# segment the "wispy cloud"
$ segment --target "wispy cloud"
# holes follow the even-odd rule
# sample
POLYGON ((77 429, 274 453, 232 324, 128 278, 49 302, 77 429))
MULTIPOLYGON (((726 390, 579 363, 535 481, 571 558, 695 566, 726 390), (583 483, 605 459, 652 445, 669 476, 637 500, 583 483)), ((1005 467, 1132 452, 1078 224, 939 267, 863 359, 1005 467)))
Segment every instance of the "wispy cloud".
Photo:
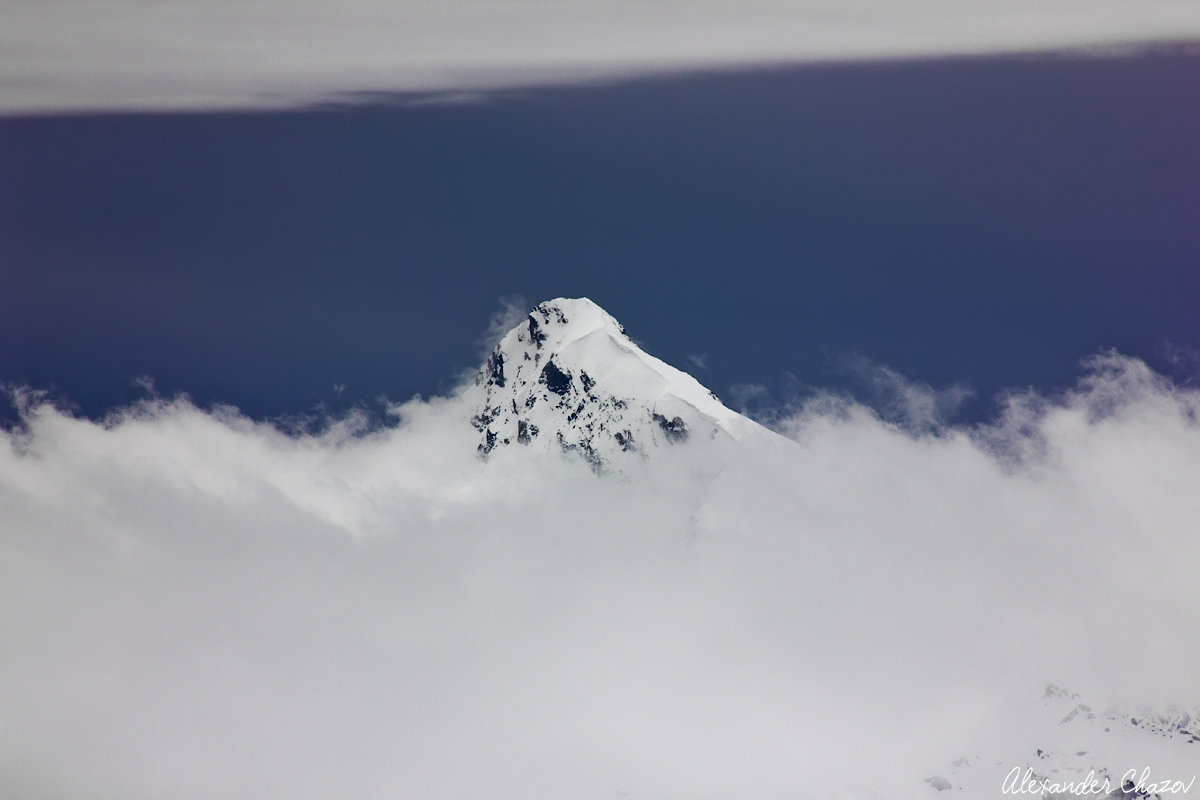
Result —
POLYGON ((1199 561, 1200 393, 1180 388, 1137 361, 1110 354, 1095 360, 1077 386, 1057 397, 1011 397, 1009 413, 992 426, 913 429, 850 401, 810 405, 779 423, 792 442, 769 439, 730 459, 716 479, 684 462, 649 461, 636 481, 597 478, 586 465, 509 448, 484 463, 475 457, 468 396, 403 403, 397 427, 363 434, 352 422, 311 435, 289 435, 225 409, 210 412, 156 396, 96 424, 24 397, 25 425, 0 441, 0 706, 1 790, 11 796, 163 797, 397 797, 768 797, 852 781, 907 796, 957 747, 1010 725, 1015 701, 1054 681, 1095 696, 1200 700, 1200 600, 1193 571, 1199 561))
POLYGON ((529 312, 530 304, 520 295, 502 297, 499 301, 499 308, 491 315, 488 325, 478 340, 481 355, 485 357, 502 337, 525 319, 529 312))
POLYGON ((419 92, 454 95, 475 90, 547 82, 578 81, 682 69, 794 62, 1095 46, 1200 39, 1200 10, 1191 0, 1009 0, 929 0, 913 3, 753 0, 741 3, 687 2, 634 3, 623 0, 556 0, 536 3, 481 0, 357 0, 336 4, 286 0, 137 2, 133 0, 7 0, 0 35, 0 114, 81 109, 197 109, 289 106, 363 92, 419 92))
POLYGON ((933 431, 943 427, 975 393, 967 385, 958 384, 937 388, 908 379, 893 369, 873 362, 860 355, 845 359, 843 368, 862 382, 874 401, 873 405, 881 411, 886 419, 898 422, 910 431, 921 432, 933 431))

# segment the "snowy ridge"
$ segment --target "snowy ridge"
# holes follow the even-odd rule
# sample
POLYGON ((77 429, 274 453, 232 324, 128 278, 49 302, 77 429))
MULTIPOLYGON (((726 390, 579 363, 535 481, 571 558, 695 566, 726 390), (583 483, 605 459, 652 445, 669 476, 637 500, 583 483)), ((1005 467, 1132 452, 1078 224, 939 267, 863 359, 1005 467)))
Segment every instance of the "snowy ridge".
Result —
POLYGON ((1049 684, 1040 701, 1022 711, 1027 724, 1014 741, 992 741, 973 754, 956 759, 947 769, 925 781, 935 791, 958 790, 973 796, 991 796, 998 792, 1048 798, 1088 797, 1119 798, 1163 798, 1200 790, 1196 767, 1200 762, 1200 709, 1134 707, 1117 703, 1101 709, 1085 701, 1079 694, 1049 684))
POLYGON ((691 376, 642 351, 625 333, 623 326, 591 300, 560 298, 542 303, 503 337, 479 372, 476 383, 485 393, 472 423, 481 434, 478 450, 486 458, 495 448, 518 444, 578 454, 600 472, 648 456, 658 448, 684 446, 697 440, 727 439, 736 441, 758 425, 723 405, 716 396, 691 376))

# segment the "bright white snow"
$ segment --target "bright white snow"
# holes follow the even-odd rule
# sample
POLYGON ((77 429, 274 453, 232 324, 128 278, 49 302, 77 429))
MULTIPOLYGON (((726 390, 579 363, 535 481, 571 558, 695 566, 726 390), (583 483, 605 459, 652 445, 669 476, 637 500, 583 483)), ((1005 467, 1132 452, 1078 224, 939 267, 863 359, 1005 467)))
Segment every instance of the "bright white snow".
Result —
POLYGON ((699 458, 695 450, 716 439, 718 448, 749 436, 772 436, 768 431, 728 408, 693 377, 644 352, 624 332, 619 323, 589 299, 558 298, 538 305, 500 340, 477 379, 478 412, 472 420, 482 436, 479 450, 485 455, 513 444, 557 451, 575 451, 599 471, 623 471, 635 462, 674 444, 691 443, 690 458, 699 458))

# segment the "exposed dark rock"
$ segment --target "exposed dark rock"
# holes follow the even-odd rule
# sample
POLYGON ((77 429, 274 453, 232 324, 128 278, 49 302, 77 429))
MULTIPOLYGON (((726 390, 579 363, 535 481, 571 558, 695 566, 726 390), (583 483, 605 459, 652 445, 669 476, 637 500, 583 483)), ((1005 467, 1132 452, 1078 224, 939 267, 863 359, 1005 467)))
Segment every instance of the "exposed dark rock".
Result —
POLYGON ((581 370, 580 373, 580 378, 585 391, 585 392, 590 393, 595 385, 595 381, 585 371, 581 370))
POLYGON ((952 785, 948 780, 941 776, 936 775, 926 779, 926 782, 930 784, 935 790, 942 791, 953 789, 952 785))
POLYGON ((493 422, 498 414, 498 409, 490 408, 485 409, 471 419, 471 424, 478 430, 482 432, 493 422))
POLYGON ((1083 704, 1079 704, 1060 721, 1060 724, 1066 724, 1080 717, 1086 718, 1088 720, 1094 720, 1095 716, 1090 706, 1083 704))
POLYGON ((544 384, 551 391, 561 396, 565 396, 569 391, 571 384, 571 375, 558 367, 551 358, 547 362, 539 377, 539 383, 544 384))
POLYGON ((552 319, 560 325, 566 325, 569 321, 562 310, 558 306, 547 303, 542 303, 535 307, 534 311, 541 314, 544 320, 548 322, 552 319))
POLYGON ((519 443, 528 445, 538 435, 539 430, 537 426, 524 420, 518 420, 518 429, 517 440, 519 443))
POLYGON ((656 413, 652 413, 653 420, 657 423, 667 436, 668 441, 675 443, 686 441, 688 437, 689 433, 686 423, 681 417, 677 416, 669 420, 663 415, 656 413))
POLYGON ((574 452, 580 454, 591 467, 596 474, 601 474, 604 470, 604 462, 600 455, 594 449, 589 442, 583 442, 576 444, 567 443, 561 431, 557 433, 557 440, 563 452, 568 453, 574 452))
POLYGON ((493 450, 496 444, 497 436, 494 432, 489 429, 485 433, 485 441, 478 445, 477 450, 479 453, 485 457, 493 450))
POLYGON ((532 314, 528 316, 529 326, 529 332, 530 338, 537 348, 540 349, 547 337, 546 333, 542 330, 536 318, 532 314))
POLYGON ((504 358, 498 347, 491 354, 485 367, 485 371, 488 383, 500 387, 505 386, 504 363, 504 358))
POLYGON ((614 434, 614 439, 624 452, 629 452, 637 449, 632 432, 627 429, 614 434))

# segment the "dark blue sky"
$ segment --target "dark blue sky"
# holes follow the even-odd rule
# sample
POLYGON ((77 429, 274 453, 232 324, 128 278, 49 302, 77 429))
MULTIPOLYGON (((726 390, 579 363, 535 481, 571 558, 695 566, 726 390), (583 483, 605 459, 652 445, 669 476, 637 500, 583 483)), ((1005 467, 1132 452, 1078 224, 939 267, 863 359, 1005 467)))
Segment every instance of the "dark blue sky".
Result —
POLYGON ((441 391, 478 356, 478 338, 502 296, 588 295, 611 311, 649 351, 688 370, 723 395, 736 383, 765 383, 781 398, 798 384, 854 388, 856 379, 840 365, 859 354, 933 385, 968 382, 981 396, 965 414, 987 415, 992 394, 1006 386, 1062 387, 1078 375, 1078 359, 1111 346, 1189 381, 1200 361, 1200 54, 1163 52, 1110 59, 1002 58, 811 67, 514 92, 469 104, 381 104, 288 113, 0 118, 0 380, 52 387, 91 415, 138 396, 131 379, 150 374, 163 392, 187 391, 200 402, 227 401, 258 417, 301 412, 335 400, 333 384, 346 385, 342 403, 441 391), (689 364, 687 354, 706 354, 707 371, 689 364))

